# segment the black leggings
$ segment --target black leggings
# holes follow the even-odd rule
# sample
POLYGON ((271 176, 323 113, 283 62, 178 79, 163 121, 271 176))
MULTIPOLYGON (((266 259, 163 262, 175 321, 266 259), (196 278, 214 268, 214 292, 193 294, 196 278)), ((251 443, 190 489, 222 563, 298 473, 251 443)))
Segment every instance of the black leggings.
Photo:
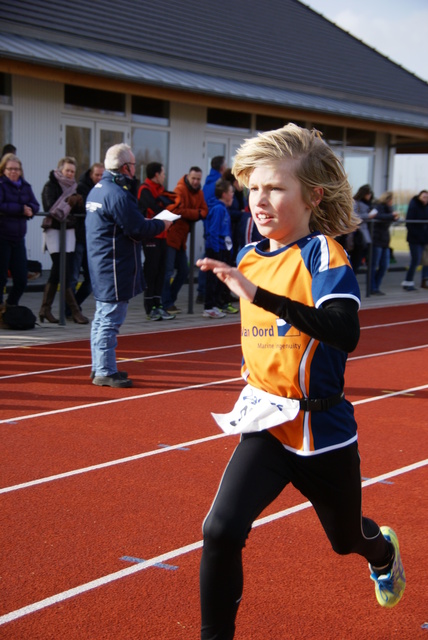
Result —
MULTIPOLYGON (((60 253, 51 253, 52 266, 48 280, 49 284, 58 285, 60 281, 60 253)), ((72 261, 75 253, 66 253, 65 272, 65 278, 66 280, 65 285, 67 290, 70 286, 70 279, 72 271, 72 261)))
POLYGON ((234 637, 235 620, 243 588, 242 551, 253 522, 290 482, 311 502, 334 550, 340 554, 358 553, 375 566, 385 566, 391 560, 391 551, 377 524, 361 515, 361 492, 360 459, 356 443, 330 452, 308 457, 300 456, 286 450, 278 440, 268 432, 243 435, 226 469, 213 505, 204 523, 204 543, 200 571, 202 629, 201 640, 230 640, 234 637))

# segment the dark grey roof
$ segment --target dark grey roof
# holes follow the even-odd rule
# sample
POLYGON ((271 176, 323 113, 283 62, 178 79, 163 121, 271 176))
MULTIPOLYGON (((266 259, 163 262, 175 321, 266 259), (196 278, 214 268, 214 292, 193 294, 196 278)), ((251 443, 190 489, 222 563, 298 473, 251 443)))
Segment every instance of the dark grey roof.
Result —
POLYGON ((92 73, 225 96, 354 116, 365 119, 398 122, 411 126, 428 128, 428 84, 336 26, 297 0, 166 0, 125 2, 119 5, 111 0, 75 0, 69 3, 59 3, 55 0, 21 1, 2 0, 0 51, 3 56, 92 73))

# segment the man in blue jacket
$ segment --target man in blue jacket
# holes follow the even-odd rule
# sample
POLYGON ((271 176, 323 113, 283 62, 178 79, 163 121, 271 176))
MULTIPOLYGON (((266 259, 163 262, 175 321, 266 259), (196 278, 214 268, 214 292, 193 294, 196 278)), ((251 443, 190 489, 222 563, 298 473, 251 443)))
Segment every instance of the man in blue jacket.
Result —
POLYGON ((92 379, 94 385, 124 388, 132 386, 132 382, 127 376, 127 372, 119 372, 117 368, 115 352, 119 330, 126 317, 128 301, 143 291, 141 263, 141 239, 154 237, 170 226, 171 222, 145 219, 139 210, 136 195, 135 158, 130 147, 124 143, 110 147, 107 151, 104 164, 105 170, 101 179, 89 193, 86 204, 86 233, 89 269, 96 306, 95 315, 91 327, 92 379))

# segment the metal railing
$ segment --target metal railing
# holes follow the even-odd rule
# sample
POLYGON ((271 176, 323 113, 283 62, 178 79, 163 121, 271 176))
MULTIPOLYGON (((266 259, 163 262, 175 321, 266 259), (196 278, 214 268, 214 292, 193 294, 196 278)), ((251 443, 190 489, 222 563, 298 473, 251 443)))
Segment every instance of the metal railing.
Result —
MULTIPOLYGON (((66 220, 60 223, 60 277, 59 282, 60 292, 59 299, 59 323, 62 327, 66 325, 66 303, 65 299, 66 279, 66 220)), ((195 222, 189 223, 190 228, 189 239, 189 264, 188 287, 188 307, 187 311, 190 315, 194 313, 194 301, 195 247, 195 222)), ((373 245, 369 242, 366 258, 366 297, 370 297, 371 293, 371 273, 373 261, 373 245)), ((408 221, 412 224, 428 224, 428 221, 420 220, 400 220, 393 223, 392 227, 404 226, 408 221)), ((370 237, 373 237, 373 229, 375 224, 381 222, 374 219, 366 221, 369 229, 370 237)), ((41 217, 49 214, 40 211, 36 215, 41 217)), ((73 214, 77 217, 83 217, 83 214, 73 214)))
MULTIPOLYGON (((59 326, 66 326, 66 300, 65 296, 66 286, 66 219, 60 223, 60 267, 59 290, 59 326)), ((189 249, 188 304, 187 313, 194 314, 194 289, 195 257, 195 224, 190 222, 189 245, 189 249)), ((39 211, 36 215, 38 217, 46 217, 48 213, 39 211)), ((84 217, 84 214, 72 214, 75 218, 80 217, 84 217)))

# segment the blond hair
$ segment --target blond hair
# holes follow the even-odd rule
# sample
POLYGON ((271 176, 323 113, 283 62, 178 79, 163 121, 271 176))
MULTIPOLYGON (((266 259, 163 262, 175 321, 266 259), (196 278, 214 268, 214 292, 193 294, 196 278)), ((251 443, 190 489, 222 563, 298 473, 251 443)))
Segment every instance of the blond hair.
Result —
POLYGON ((356 229, 360 221, 353 212, 352 190, 340 161, 329 146, 322 139, 322 134, 315 129, 310 131, 290 123, 281 129, 260 133, 256 137, 245 140, 238 150, 234 160, 232 171, 238 182, 246 186, 254 169, 258 166, 276 164, 287 159, 295 161, 294 174, 301 184, 303 199, 311 209, 310 227, 312 231, 319 231, 330 237, 348 233, 356 229), (315 187, 322 187, 323 195, 319 204, 314 204, 314 191, 315 187))

